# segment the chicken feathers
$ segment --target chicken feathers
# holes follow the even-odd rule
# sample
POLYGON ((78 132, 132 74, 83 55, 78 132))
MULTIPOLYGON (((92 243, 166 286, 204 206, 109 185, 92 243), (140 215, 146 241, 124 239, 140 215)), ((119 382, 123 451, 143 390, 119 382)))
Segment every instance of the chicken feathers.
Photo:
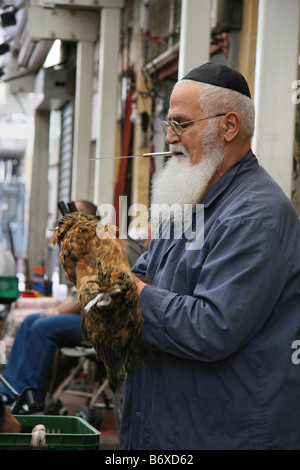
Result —
POLYGON ((132 367, 141 367, 141 354, 137 346, 137 339, 143 324, 143 319, 136 286, 128 261, 125 241, 118 238, 118 228, 102 226, 97 217, 81 212, 73 212, 62 217, 55 226, 52 242, 60 246, 59 258, 62 266, 71 281, 77 287, 78 301, 81 313, 81 329, 84 337, 91 342, 96 352, 97 359, 104 363, 110 387, 114 392, 121 386, 126 372, 132 373, 132 367))

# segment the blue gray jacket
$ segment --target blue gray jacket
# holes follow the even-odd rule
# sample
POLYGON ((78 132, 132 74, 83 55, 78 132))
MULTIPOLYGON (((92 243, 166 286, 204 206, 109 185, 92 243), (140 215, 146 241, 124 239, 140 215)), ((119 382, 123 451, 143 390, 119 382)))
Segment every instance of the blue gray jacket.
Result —
POLYGON ((152 239, 148 252, 141 256, 133 270, 152 279, 154 285, 148 285, 143 289, 140 299, 145 321, 140 338, 142 347, 156 353, 153 360, 145 362, 142 369, 126 379, 125 393, 120 440, 123 449, 300 449, 300 363, 300 284, 300 222, 292 204, 250 152, 229 169, 201 200, 204 205, 204 242, 202 247, 196 250, 187 249, 187 239, 152 239))

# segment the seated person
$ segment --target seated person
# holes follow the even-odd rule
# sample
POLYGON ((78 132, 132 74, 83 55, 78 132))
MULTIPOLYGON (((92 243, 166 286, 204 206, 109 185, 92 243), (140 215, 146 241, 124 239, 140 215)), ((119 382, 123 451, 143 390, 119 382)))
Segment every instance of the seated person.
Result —
MULTIPOLYGON (((42 406, 44 402, 52 364, 57 347, 68 346, 73 346, 77 344, 82 340, 82 336, 80 328, 81 320, 76 298, 74 299, 71 294, 67 299, 54 309, 46 313, 28 315, 21 324, 18 330, 3 374, 5 378, 19 394, 24 388, 31 386, 35 388, 38 394, 38 401, 42 406)), ((1 385, 0 390, 4 402, 11 403, 14 399, 4 385, 1 385)))

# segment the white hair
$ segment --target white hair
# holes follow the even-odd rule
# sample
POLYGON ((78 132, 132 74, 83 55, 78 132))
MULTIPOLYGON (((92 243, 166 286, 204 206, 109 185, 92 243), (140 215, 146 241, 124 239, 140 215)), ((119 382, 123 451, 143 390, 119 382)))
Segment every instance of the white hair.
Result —
MULTIPOLYGON (((206 115, 213 115, 223 113, 227 113, 231 111, 236 112, 240 118, 241 133, 245 138, 253 136, 255 123, 255 110, 253 101, 247 96, 233 90, 204 83, 201 82, 201 93, 199 99, 199 103, 200 107, 206 115)), ((184 79, 176 83, 176 85, 185 82, 191 82, 195 83, 195 81, 184 79)))

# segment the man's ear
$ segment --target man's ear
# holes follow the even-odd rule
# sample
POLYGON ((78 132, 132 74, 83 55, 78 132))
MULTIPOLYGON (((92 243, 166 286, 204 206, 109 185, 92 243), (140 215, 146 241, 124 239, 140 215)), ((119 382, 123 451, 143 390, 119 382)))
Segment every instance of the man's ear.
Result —
POLYGON ((235 138, 239 131, 240 127, 240 118, 237 113, 233 112, 230 112, 225 115, 224 119, 223 128, 223 133, 224 139, 226 142, 230 142, 235 138))

